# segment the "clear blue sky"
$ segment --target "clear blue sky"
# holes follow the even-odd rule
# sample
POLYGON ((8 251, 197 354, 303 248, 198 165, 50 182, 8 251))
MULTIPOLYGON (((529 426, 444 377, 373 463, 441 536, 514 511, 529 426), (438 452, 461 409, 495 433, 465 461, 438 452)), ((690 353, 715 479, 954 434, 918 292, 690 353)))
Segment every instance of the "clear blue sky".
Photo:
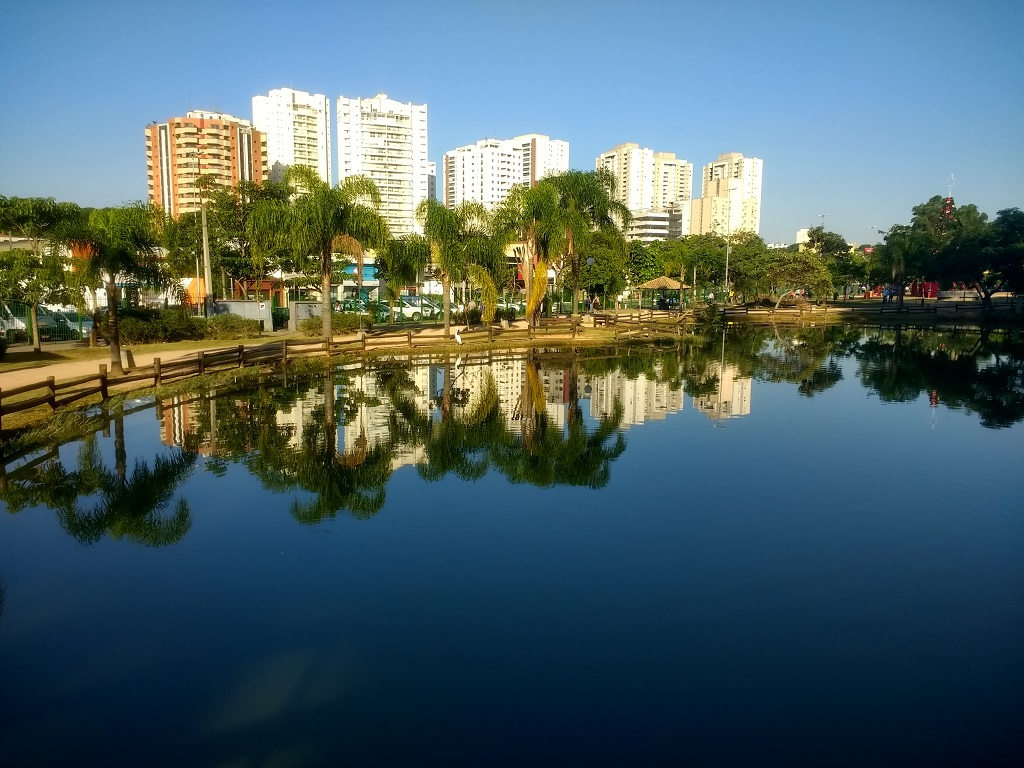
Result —
POLYGON ((444 151, 481 139, 537 132, 570 141, 571 166, 590 170, 598 153, 627 140, 688 159, 699 170, 721 152, 736 151, 765 160, 761 234, 766 240, 792 242, 797 228, 816 225, 827 212, 826 227, 855 242, 875 241, 874 230, 910 220, 910 207, 946 190, 945 180, 955 174, 954 197, 994 216, 998 209, 1024 206, 1024 56, 1020 52, 1024 5, 1011 1, 814 2, 737 0, 729 3, 496 0, 337 2, 39 2, 6 4, 0 74, 0 195, 53 197, 91 206, 114 205, 146 196, 144 126, 196 109, 213 109, 251 119, 251 97, 284 85, 329 96, 370 96, 382 91, 395 99, 428 104, 430 157, 440 163, 444 151))

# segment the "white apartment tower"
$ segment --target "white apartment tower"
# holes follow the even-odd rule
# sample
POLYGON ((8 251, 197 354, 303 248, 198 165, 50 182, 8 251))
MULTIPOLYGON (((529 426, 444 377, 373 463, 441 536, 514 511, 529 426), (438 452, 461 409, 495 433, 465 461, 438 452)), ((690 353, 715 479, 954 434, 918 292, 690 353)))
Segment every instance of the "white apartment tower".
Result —
POLYGON ((444 157, 444 202, 447 207, 453 207, 465 201, 477 201, 491 209, 502 201, 515 186, 532 186, 545 176, 568 170, 569 156, 569 143, 538 134, 529 134, 508 139, 486 139, 447 152, 444 157))
POLYGON ((382 201, 380 212, 387 222, 394 236, 420 232, 421 228, 415 219, 416 208, 429 194, 431 170, 427 155, 427 106, 394 101, 382 93, 370 98, 355 98, 337 97, 338 182, 352 175, 365 175, 376 183, 380 191, 382 201))
POLYGON ((740 153, 727 153, 719 156, 717 160, 704 166, 702 177, 702 197, 693 200, 691 219, 691 230, 695 235, 713 232, 723 235, 741 231, 759 234, 763 160, 745 157, 740 153))
POLYGON ((616 178, 614 197, 632 211, 634 222, 626 232, 628 238, 648 242, 660 239, 677 238, 690 232, 690 208, 692 192, 692 164, 668 152, 657 152, 634 143, 623 143, 597 157, 596 168, 609 170, 616 178))
POLYGON ((328 184, 332 184, 331 143, 331 124, 328 98, 321 94, 312 94, 287 88, 272 89, 267 96, 256 96, 252 98, 253 126, 266 134, 270 180, 281 181, 286 166, 297 165, 311 168, 328 184))

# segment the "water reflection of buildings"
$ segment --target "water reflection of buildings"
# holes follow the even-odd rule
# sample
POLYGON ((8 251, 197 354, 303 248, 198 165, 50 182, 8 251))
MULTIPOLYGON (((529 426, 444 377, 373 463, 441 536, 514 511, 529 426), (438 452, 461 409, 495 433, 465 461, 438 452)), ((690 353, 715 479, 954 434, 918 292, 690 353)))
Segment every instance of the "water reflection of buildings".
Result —
POLYGON ((674 389, 668 382, 659 382, 642 374, 631 380, 621 371, 612 371, 596 377, 589 377, 585 386, 590 388, 591 415, 598 418, 612 414, 616 399, 620 400, 624 410, 623 425, 638 425, 650 420, 662 420, 669 414, 682 411, 684 407, 684 391, 682 385, 674 389))
POLYGON ((716 392, 694 399, 694 407, 712 418, 731 418, 749 415, 751 404, 752 381, 751 377, 742 377, 738 375, 739 370, 736 365, 715 363, 713 367, 714 374, 718 376, 719 383, 716 392))
MULTIPOLYGON (((524 407, 534 407, 523 402, 528 376, 525 358, 512 357, 487 360, 460 359, 458 364, 413 366, 408 372, 415 389, 406 394, 423 414, 436 413, 442 395, 446 372, 451 375, 453 387, 467 395, 455 412, 472 410, 479 403, 492 376, 500 402, 500 412, 507 428, 517 431, 524 407)), ((349 383, 335 385, 336 417, 344 410, 338 430, 338 450, 343 454, 361 452, 391 440, 393 405, 374 372, 356 365, 345 368, 349 383)), ((619 370, 598 374, 580 374, 579 397, 590 400, 590 415, 597 419, 611 414, 618 399, 625 409, 623 425, 638 424, 683 410, 683 389, 644 376, 630 379, 619 370)), ((182 446, 187 433, 200 431, 204 426, 200 410, 208 407, 213 431, 202 435, 201 453, 215 453, 217 408, 222 409, 245 408, 244 401, 227 398, 196 399, 172 398, 162 401, 163 443, 182 446)), ((274 422, 292 447, 300 448, 316 411, 324 409, 325 398, 320 381, 297 393, 291 405, 278 409, 274 422)), ((538 370, 538 382, 543 389, 544 411, 553 424, 563 428, 570 399, 571 368, 552 366, 538 370)), ((394 445, 393 468, 424 461, 423 448, 394 445)), ((749 404, 749 380, 744 402, 749 404)))
POLYGON ((161 424, 161 441, 164 445, 181 447, 185 444, 186 436, 190 434, 201 435, 202 438, 197 449, 198 453, 209 456, 213 451, 212 434, 205 434, 202 425, 201 409, 212 406, 210 400, 191 397, 174 397, 161 401, 158 414, 161 424))

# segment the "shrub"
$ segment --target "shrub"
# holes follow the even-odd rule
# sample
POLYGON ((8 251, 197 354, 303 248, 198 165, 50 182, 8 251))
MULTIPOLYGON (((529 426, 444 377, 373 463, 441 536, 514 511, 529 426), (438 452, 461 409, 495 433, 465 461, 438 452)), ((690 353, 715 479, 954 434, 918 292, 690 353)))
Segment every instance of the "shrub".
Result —
POLYGON ((6 336, 0 336, 0 360, 4 359, 8 346, 8 342, 6 336))
POLYGON ((260 321, 253 319, 249 319, 233 314, 222 314, 210 318, 206 320, 205 337, 211 339, 234 339, 257 338, 261 335, 260 321))
MULTIPOLYGON (((201 339, 205 337, 205 325, 203 320, 189 317, 181 309, 152 310, 143 308, 124 308, 118 312, 119 337, 121 342, 127 345, 201 339)), ((102 334, 109 339, 109 315, 104 315, 101 327, 102 334)))
POLYGON ((510 307, 504 308, 499 307, 496 311, 494 319, 496 323, 503 320, 507 320, 512 323, 516 318, 517 314, 517 309, 511 306, 510 307))
MULTIPOLYGON (((349 312, 344 313, 332 313, 332 329, 335 334, 355 332, 361 328, 368 329, 372 328, 372 322, 368 316, 349 312)), ((322 319, 318 316, 306 319, 299 323, 299 330, 304 336, 315 337, 323 335, 322 319)))
MULTIPOLYGON (((118 318, 119 341, 123 344, 129 345, 150 343, 161 340, 158 335, 158 327, 151 321, 132 315, 118 318)), ((104 336, 109 337, 109 324, 104 324, 104 336)))
POLYGON ((273 307, 271 311, 273 330, 279 330, 287 326, 290 318, 290 310, 286 307, 273 307))
POLYGON ((301 333, 308 337, 317 337, 322 336, 323 330, 323 323, 321 317, 315 316, 303 320, 298 323, 298 328, 301 333))

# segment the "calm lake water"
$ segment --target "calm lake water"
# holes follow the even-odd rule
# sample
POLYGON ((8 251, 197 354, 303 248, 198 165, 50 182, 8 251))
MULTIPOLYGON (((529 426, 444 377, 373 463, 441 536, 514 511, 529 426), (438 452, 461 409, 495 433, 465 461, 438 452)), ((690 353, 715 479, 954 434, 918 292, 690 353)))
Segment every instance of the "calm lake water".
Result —
POLYGON ((290 373, 285 383, 246 374, 209 395, 129 402, 96 421, 96 430, 52 449, 7 459, 0 491, 0 765, 338 765, 1020 764, 1024 743, 1024 343, 1019 332, 743 328, 678 346, 402 360, 290 373))

